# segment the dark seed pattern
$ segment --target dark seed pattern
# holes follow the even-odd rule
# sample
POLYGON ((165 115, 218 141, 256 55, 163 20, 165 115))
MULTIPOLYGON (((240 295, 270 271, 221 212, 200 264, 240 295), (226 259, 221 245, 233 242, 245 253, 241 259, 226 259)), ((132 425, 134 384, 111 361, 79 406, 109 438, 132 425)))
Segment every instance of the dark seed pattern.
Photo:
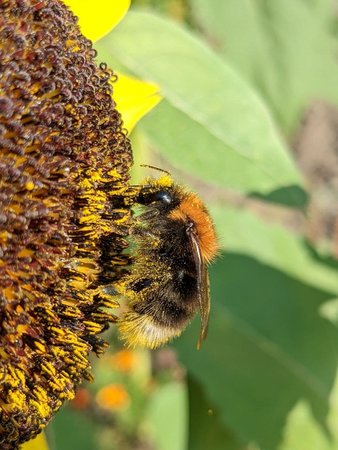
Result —
POLYGON ((99 335, 115 317, 106 310, 117 305, 111 296, 107 296, 105 286, 118 279, 129 259, 121 252, 128 246, 125 238, 129 231, 132 190, 128 187, 129 171, 132 161, 131 149, 113 100, 110 80, 113 74, 104 64, 97 66, 91 42, 81 35, 75 16, 58 0, 0 0, 0 449, 14 449, 40 432, 64 401, 73 397, 76 386, 84 379, 91 379, 88 356, 91 351, 101 354, 106 344, 99 335))

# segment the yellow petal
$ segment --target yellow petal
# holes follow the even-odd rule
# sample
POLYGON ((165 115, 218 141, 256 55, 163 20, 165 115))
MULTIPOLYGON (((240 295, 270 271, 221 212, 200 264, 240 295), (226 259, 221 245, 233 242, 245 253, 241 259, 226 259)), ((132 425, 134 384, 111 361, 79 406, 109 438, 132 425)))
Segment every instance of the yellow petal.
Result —
POLYGON ((44 433, 40 433, 36 438, 25 443, 21 446, 21 450, 48 450, 48 447, 46 439, 44 433))
POLYGON ((122 74, 118 74, 118 80, 113 85, 114 94, 113 95, 116 106, 122 117, 124 127, 128 130, 129 134, 138 121, 153 108, 157 105, 162 98, 159 94, 159 88, 156 84, 142 81, 122 74))
POLYGON ((96 0, 95 2, 92 0, 64 0, 64 3, 71 8, 75 15, 79 17, 79 23, 82 33, 89 39, 93 41, 97 41, 107 34, 116 26, 126 13, 130 5, 130 0, 96 0))

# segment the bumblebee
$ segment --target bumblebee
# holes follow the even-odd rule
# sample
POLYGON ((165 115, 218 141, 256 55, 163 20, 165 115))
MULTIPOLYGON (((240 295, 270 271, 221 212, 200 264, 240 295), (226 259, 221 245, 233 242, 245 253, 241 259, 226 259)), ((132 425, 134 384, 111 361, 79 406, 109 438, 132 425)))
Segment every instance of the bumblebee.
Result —
POLYGON ((140 185, 135 202, 142 207, 142 212, 134 218, 135 222, 131 230, 131 235, 136 245, 129 273, 124 277, 119 287, 120 293, 127 299, 127 308, 118 321, 118 326, 121 337, 130 347, 141 346, 155 349, 173 338, 180 335, 198 310, 201 318, 201 326, 197 347, 199 348, 207 333, 210 308, 209 281, 207 267, 217 253, 218 245, 214 226, 206 207, 197 195, 174 183, 168 172, 159 178, 148 178, 140 185))

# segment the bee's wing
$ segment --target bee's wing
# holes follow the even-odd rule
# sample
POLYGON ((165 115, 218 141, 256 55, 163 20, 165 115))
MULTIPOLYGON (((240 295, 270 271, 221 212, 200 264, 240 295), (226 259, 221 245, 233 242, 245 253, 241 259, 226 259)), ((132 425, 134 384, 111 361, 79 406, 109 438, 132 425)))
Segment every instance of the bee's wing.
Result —
POLYGON ((198 297, 199 307, 201 319, 201 325, 199 337, 197 347, 199 349, 202 341, 206 338, 208 328, 208 324, 210 311, 210 301, 209 284, 209 280, 208 273, 206 265, 203 261, 198 240, 193 230, 189 229, 187 233, 189 237, 191 244, 197 272, 197 281, 198 297))

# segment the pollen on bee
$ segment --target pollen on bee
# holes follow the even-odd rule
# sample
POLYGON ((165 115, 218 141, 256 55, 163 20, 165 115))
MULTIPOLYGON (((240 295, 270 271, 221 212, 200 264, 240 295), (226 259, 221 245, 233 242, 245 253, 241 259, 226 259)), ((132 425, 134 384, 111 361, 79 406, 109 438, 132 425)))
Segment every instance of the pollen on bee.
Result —
POLYGON ((118 325, 119 330, 122 338, 126 343, 128 347, 133 348, 138 346, 142 346, 154 349, 164 344, 174 337, 181 334, 181 330, 157 325, 150 316, 139 315, 133 312, 129 311, 118 325))

